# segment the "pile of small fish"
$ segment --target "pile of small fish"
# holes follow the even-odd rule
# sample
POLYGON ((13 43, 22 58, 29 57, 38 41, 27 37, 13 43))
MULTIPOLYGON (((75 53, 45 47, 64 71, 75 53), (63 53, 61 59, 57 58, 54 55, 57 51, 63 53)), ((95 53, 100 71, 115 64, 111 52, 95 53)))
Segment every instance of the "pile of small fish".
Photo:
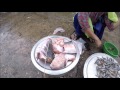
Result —
POLYGON ((47 40, 43 41, 43 42, 37 53, 37 60, 40 60, 46 62, 50 64, 50 68, 56 70, 60 69, 65 68, 65 65, 66 67, 68 61, 72 61, 73 62, 75 60, 77 51, 74 45, 71 41, 67 42, 64 41, 64 38, 48 38, 47 40))
POLYGON ((106 57, 108 58, 101 57, 103 58, 97 58, 96 62, 94 63, 98 65, 96 67, 97 75, 95 75, 99 78, 120 78, 120 72, 119 74, 120 69, 120 65, 118 63, 114 63, 116 62, 111 58, 106 57))

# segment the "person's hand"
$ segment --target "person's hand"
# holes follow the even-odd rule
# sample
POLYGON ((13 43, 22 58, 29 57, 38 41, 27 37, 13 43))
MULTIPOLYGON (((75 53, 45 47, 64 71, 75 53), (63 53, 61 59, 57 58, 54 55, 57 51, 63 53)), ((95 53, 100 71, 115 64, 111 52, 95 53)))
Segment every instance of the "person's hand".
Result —
POLYGON ((102 44, 101 40, 97 39, 96 41, 95 39, 95 42, 98 48, 99 48, 103 45, 102 44))

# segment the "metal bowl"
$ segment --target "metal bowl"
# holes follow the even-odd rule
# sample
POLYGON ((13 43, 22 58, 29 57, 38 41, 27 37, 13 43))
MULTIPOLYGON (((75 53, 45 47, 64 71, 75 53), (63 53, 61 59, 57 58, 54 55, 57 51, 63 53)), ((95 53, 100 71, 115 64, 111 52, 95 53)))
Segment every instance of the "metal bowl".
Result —
POLYGON ((83 74, 84 78, 99 78, 95 75, 97 75, 96 66, 94 63, 96 62, 97 58, 97 57, 102 58, 102 57, 106 58, 109 57, 107 58, 112 58, 116 64, 117 63, 118 63, 114 58, 104 53, 97 53, 93 54, 87 58, 87 59, 84 65, 83 74))
POLYGON ((51 64, 46 63, 45 65, 45 63, 41 61, 38 63, 36 60, 36 52, 39 45, 42 45, 42 42, 47 39, 50 38, 59 38, 57 37, 61 38, 65 38, 64 39, 66 42, 70 40, 72 40, 66 37, 53 35, 52 36, 48 36, 41 39, 33 46, 31 53, 31 58, 32 62, 37 69, 44 73, 51 75, 62 75, 66 73, 75 67, 78 62, 80 58, 80 54, 78 46, 76 45, 74 41, 73 40, 73 44, 74 44, 77 51, 76 57, 74 61, 73 62, 69 62, 67 66, 65 68, 58 70, 52 70, 49 65, 51 64))

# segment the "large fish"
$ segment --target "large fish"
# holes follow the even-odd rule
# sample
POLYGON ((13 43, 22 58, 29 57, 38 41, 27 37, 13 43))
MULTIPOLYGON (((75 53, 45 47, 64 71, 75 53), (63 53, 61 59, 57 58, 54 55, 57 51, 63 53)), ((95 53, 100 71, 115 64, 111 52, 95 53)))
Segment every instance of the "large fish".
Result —
POLYGON ((75 54, 65 54, 65 57, 67 61, 74 61, 76 57, 75 58, 75 54))
POLYGON ((62 53, 77 53, 77 51, 75 47, 75 46, 72 41, 65 43, 64 46, 64 52, 62 53))
POLYGON ((42 45, 41 46, 40 48, 39 46, 39 51, 37 53, 37 59, 39 59, 45 61, 49 63, 51 63, 54 58, 54 55, 52 45, 52 41, 49 37, 47 40, 43 41, 42 45))
POLYGON ((51 69, 59 70, 60 69, 65 68, 65 66, 66 66, 68 61, 72 61, 72 63, 75 59, 75 54, 65 54, 61 53, 59 54, 55 54, 55 58, 54 59, 50 65, 51 69))
POLYGON ((64 43, 64 39, 62 38, 55 38, 53 39, 52 40, 53 51, 55 54, 59 54, 63 52, 64 48, 63 49, 64 43))
POLYGON ((65 54, 61 53, 60 54, 56 54, 54 59, 50 65, 51 69, 58 70, 64 68, 66 65, 66 61, 65 54))

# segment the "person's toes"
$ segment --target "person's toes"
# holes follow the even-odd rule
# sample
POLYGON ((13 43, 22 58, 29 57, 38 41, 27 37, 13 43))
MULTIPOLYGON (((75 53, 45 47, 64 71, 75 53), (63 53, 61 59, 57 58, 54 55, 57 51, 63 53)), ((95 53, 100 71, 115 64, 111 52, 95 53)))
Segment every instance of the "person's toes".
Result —
POLYGON ((74 39, 74 35, 72 34, 70 38, 73 39, 74 39))
POLYGON ((73 33, 70 38, 74 40, 76 40, 76 35, 77 34, 73 33))

